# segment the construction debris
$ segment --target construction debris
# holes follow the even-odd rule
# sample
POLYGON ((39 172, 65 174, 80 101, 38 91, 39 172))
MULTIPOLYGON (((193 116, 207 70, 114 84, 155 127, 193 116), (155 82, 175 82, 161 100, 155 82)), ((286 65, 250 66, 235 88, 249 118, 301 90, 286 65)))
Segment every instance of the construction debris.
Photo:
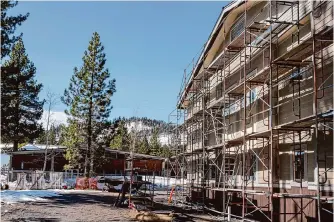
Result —
POLYGON ((159 214, 151 212, 143 211, 134 211, 134 217, 136 220, 143 221, 166 221, 164 222, 172 221, 173 219, 173 214, 165 215, 167 214, 159 214))

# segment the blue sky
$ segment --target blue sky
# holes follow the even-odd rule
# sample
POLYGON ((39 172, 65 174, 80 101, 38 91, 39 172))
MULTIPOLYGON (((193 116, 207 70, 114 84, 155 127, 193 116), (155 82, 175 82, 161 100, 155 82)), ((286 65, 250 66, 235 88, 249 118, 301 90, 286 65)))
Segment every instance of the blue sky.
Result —
MULTIPOLYGON (((19 2, 18 6, 11 10, 12 14, 30 12, 30 16, 17 31, 23 33, 23 39, 30 58, 35 64, 37 71, 37 80, 45 85, 40 98, 45 98, 47 89, 62 96, 64 90, 68 85, 75 66, 81 66, 83 54, 94 31, 99 32, 107 57, 107 66, 111 72, 111 76, 116 79, 117 91, 112 100, 113 108, 111 118, 119 116, 142 116, 167 121, 168 115, 175 107, 177 95, 179 91, 184 69, 201 48, 207 39, 223 7, 228 2, 19 2)), ((55 107, 53 111, 64 111, 65 107, 61 102, 55 107)))
MULTIPOLYGON (((64 89, 68 86, 74 67, 82 65, 82 56, 87 47, 93 32, 97 31, 100 35, 107 57, 106 67, 111 71, 111 76, 116 79, 117 92, 112 99, 113 108, 111 118, 122 116, 138 116, 167 121, 169 113, 175 109, 177 95, 179 91, 184 70, 205 43, 222 9, 228 2, 32 2, 20 1, 18 5, 9 11, 10 15, 29 12, 31 16, 16 30, 23 33, 23 39, 27 52, 37 68, 37 81, 43 83, 44 87, 40 97, 45 98, 48 90, 59 95, 63 94, 64 89)), ((59 102, 52 111, 56 111, 55 118, 64 117, 57 112, 64 112, 65 106, 59 102)), ((8 162, 8 158, 1 154, 1 163, 8 162)))

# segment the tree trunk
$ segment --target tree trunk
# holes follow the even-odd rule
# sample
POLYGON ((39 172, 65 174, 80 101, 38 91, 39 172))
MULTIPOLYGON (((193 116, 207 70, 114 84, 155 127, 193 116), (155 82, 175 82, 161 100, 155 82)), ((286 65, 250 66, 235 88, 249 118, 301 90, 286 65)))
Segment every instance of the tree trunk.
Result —
POLYGON ((17 100, 15 106, 15 120, 14 124, 16 124, 16 125, 13 132, 14 139, 13 140, 13 152, 18 151, 19 140, 18 133, 18 127, 20 119, 19 112, 19 96, 20 96, 18 92, 19 92, 19 89, 17 84, 17 98, 16 98, 17 100))
POLYGON ((89 110, 88 121, 88 125, 87 129, 88 133, 88 144, 89 160, 91 161, 90 164, 90 168, 89 173, 91 177, 93 172, 94 168, 93 170, 92 147, 92 118, 93 112, 92 114, 93 104, 93 90, 94 78, 94 74, 92 71, 91 76, 90 94, 89 110))
POLYGON ((18 143, 19 145, 18 141, 13 141, 13 150, 14 152, 18 150, 18 143))
POLYGON ((46 170, 47 160, 47 158, 48 152, 47 152, 49 144, 49 134, 50 126, 49 128, 50 120, 51 108, 52 102, 50 98, 48 111, 47 124, 47 128, 46 143, 45 151, 44 156, 43 172, 43 175, 46 170))
POLYGON ((89 152, 89 147, 87 144, 87 147, 85 155, 84 170, 84 176, 87 177, 88 177, 88 171, 89 173, 88 168, 88 162, 89 154, 88 156, 89 152))
POLYGON ((90 177, 93 177, 94 175, 94 160, 95 154, 94 156, 94 151, 91 150, 90 161, 90 177))
POLYGON ((92 176, 93 166, 93 161, 92 156, 93 158, 92 145, 92 125, 91 127, 92 122, 91 117, 92 119, 91 114, 91 107, 89 113, 88 130, 88 150, 87 163, 87 167, 88 169, 88 164, 90 169, 86 172, 89 172, 89 176, 92 176), (90 164, 89 165, 88 163, 90 160, 90 164))

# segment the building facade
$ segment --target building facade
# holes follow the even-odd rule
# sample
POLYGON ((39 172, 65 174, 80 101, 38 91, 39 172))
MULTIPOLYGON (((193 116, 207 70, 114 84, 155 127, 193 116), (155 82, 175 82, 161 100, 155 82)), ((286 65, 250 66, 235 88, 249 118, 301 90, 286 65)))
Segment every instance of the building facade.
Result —
MULTIPOLYGON (((51 145, 47 146, 44 144, 27 144, 18 151, 10 153, 10 170, 15 172, 34 171, 42 171, 44 166, 45 156, 47 152, 46 165, 45 170, 49 172, 64 172, 68 161, 65 157, 66 151, 66 147, 57 145, 51 145)), ((101 164, 97 165, 96 169, 96 173, 101 175, 106 174, 120 174, 124 173, 124 164, 119 164, 117 160, 126 158, 123 153, 119 153, 110 149, 106 149, 105 154, 105 161, 101 164)), ((78 173, 83 174, 84 170, 83 164, 77 169, 75 169, 78 173)))
POLYGON ((238 218, 265 221, 332 221, 334 180, 333 167, 333 1, 247 1, 234 1, 225 6, 198 60, 190 72, 185 72, 184 80, 177 105, 174 149, 175 155, 169 162, 171 175, 183 180, 184 192, 191 197, 191 202, 201 205, 203 209, 225 215, 230 207, 234 216, 238 218))
MULTIPOLYGON (((9 171, 19 172, 38 171, 42 171, 44 166, 45 155, 47 152, 45 171, 52 172, 64 172, 68 161, 65 157, 66 147, 51 145, 47 146, 42 144, 27 144, 18 151, 10 153, 9 171)), ((99 175, 104 175, 108 174, 117 175, 123 175, 127 173, 127 169, 130 169, 128 158, 131 154, 130 152, 115 150, 109 148, 105 148, 104 157, 100 163, 96 163, 95 173, 99 175)), ((146 175, 144 174, 152 175, 155 171, 157 176, 162 174, 162 164, 164 159, 157 157, 143 154, 133 153, 135 160, 133 160, 133 166, 139 174, 146 175)), ((75 171, 83 175, 84 169, 83 162, 75 171)))

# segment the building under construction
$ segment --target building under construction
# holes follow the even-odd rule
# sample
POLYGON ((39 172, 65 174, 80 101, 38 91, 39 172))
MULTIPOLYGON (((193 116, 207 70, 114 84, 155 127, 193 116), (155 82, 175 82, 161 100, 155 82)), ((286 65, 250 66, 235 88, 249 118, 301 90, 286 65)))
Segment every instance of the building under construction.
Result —
POLYGON ((224 7, 197 61, 185 72, 176 110, 170 114, 170 119, 175 125, 172 143, 174 154, 167 165, 168 176, 177 179, 179 188, 174 190, 172 204, 191 207, 225 217, 227 215, 248 221, 333 221, 333 192, 334 188, 333 159, 333 1, 232 1, 224 7))

